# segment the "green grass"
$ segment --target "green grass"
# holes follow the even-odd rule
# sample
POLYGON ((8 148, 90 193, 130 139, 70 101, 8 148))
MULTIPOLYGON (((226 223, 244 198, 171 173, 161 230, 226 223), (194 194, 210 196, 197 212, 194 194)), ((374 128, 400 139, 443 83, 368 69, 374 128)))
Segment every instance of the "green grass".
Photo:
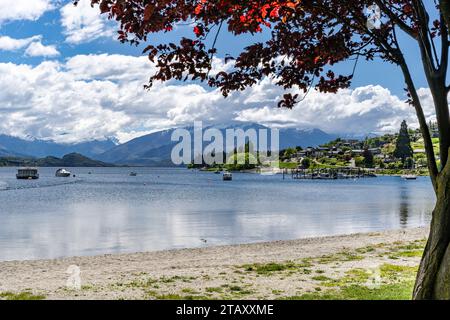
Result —
POLYGON ((415 276, 417 271, 417 267, 402 266, 390 264, 385 264, 380 267, 380 284, 367 285, 371 275, 369 272, 363 269, 354 269, 347 271, 345 276, 340 279, 332 279, 325 277, 319 276, 311 278, 314 280, 323 281, 322 285, 326 287, 334 287, 327 290, 318 290, 315 287, 315 292, 311 292, 296 296, 284 297, 280 299, 295 300, 411 300, 415 276))
POLYGON ((328 277, 323 275, 318 275, 320 276, 315 276, 311 278, 312 280, 319 281, 328 281, 332 280, 332 279, 328 277))
POLYGON ((402 251, 398 253, 398 256, 403 257, 422 257, 423 253, 423 250, 416 250, 412 251, 402 251))
POLYGON ((405 245, 400 244, 389 248, 389 254, 390 252, 389 258, 395 260, 400 258, 401 257, 422 257, 424 249, 425 244, 425 240, 419 240, 412 243, 405 245))
POLYGON ((289 163, 281 162, 279 164, 279 168, 282 169, 295 169, 297 168, 299 164, 297 163, 287 162, 289 163))
POLYGON ((45 296, 41 295, 34 295, 33 293, 26 291, 18 293, 8 292, 6 292, 0 293, 0 300, 42 300, 46 298, 45 296))
POLYGON ((369 288, 365 286, 357 285, 353 285, 347 286, 339 290, 330 290, 326 292, 321 292, 319 291, 311 293, 307 293, 302 295, 282 298, 286 300, 410 300, 412 295, 413 286, 413 282, 400 282, 402 283, 382 285, 376 288, 369 288))
POLYGON ((362 254, 373 252, 375 251, 375 248, 372 246, 369 246, 365 247, 359 248, 355 250, 357 253, 362 254))
POLYGON ((183 293, 192 294, 194 295, 199 293, 193 289, 189 288, 184 288, 180 291, 183 293))
POLYGON ((155 299, 160 300, 209 300, 210 298, 206 296, 189 295, 171 294, 165 294, 161 295, 157 295, 156 294, 155 299))
POLYGON ((317 261, 319 264, 327 264, 335 262, 357 261, 364 259, 364 256, 350 252, 344 251, 336 254, 328 255, 321 256, 317 261))
POLYGON ((289 261, 284 263, 273 263, 275 262, 265 264, 261 264, 257 263, 253 264, 248 264, 241 266, 245 271, 249 272, 253 271, 261 275, 269 275, 275 272, 280 272, 288 270, 291 271, 299 271, 303 268, 310 267, 311 263, 305 260, 301 263, 297 263, 289 261))
POLYGON ((235 286, 230 286, 229 289, 231 292, 242 294, 251 294, 254 292, 252 291, 239 286, 233 285, 235 286))

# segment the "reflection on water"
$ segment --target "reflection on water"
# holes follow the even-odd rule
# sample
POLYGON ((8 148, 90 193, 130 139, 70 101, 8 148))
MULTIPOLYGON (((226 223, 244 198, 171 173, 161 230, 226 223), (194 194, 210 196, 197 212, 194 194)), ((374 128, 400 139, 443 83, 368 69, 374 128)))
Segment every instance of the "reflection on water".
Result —
POLYGON ((409 186, 405 185, 403 185, 399 187, 400 191, 399 202, 399 209, 400 223, 403 227, 407 226, 408 222, 408 216, 410 196, 410 190, 409 186))
POLYGON ((224 183, 219 175, 183 169, 152 169, 148 168, 132 169, 138 172, 138 177, 130 177, 128 168, 72 168, 77 178, 54 178, 54 169, 40 169, 41 179, 36 181, 15 181, 15 169, 0 167, 0 260, 51 258, 66 256, 142 251, 205 246, 201 239, 207 239, 207 245, 218 245, 287 239, 419 226, 427 224, 434 204, 434 194, 428 178, 422 177, 415 181, 406 181, 396 177, 382 177, 374 179, 327 181, 298 181, 287 179, 283 181, 281 176, 264 176, 249 174, 234 174, 234 182, 224 183))

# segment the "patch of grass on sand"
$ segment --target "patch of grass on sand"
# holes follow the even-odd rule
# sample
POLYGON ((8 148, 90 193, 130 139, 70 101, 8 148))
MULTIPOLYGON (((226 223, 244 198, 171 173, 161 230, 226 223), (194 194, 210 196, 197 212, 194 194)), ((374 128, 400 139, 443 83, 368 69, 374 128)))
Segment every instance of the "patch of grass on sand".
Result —
POLYGON ((168 294, 156 295, 154 298, 158 300, 206 300, 210 299, 210 298, 206 296, 196 295, 182 295, 174 293, 172 294, 168 294))
POLYGON ((265 264, 260 263, 248 264, 238 267, 243 269, 248 272, 253 271, 261 275, 268 275, 275 272, 290 271, 297 271, 303 268, 311 267, 311 262, 305 260, 300 263, 296 263, 291 261, 281 263, 277 263, 273 262, 265 264))
POLYGON ((197 279, 194 277, 178 276, 175 276, 171 277, 162 277, 158 280, 162 283, 173 283, 178 281, 187 282, 192 282, 190 281, 197 279))
POLYGON ((240 295, 247 295, 255 293, 252 291, 239 286, 233 285, 235 286, 229 286, 228 288, 232 293, 240 295))
POLYGON ((45 296, 41 295, 35 295, 32 293, 28 291, 24 291, 19 293, 7 292, 0 293, 0 300, 42 300, 46 298, 45 296))
POLYGON ((418 267, 403 266, 399 265, 387 264, 385 264, 380 267, 380 274, 383 280, 385 280, 389 282, 401 280, 413 280, 415 279, 418 268, 418 267))
POLYGON ((407 244, 401 243, 394 243, 394 246, 389 247, 388 250, 388 258, 394 260, 396 260, 402 257, 410 258, 411 257, 421 257, 423 254, 424 249, 426 242, 425 240, 417 240, 407 244))
POLYGON ((206 292, 211 293, 219 293, 223 292, 223 288, 219 287, 209 287, 205 289, 206 292))
POLYGON ((423 253, 423 250, 414 250, 410 251, 402 251, 398 253, 398 256, 403 257, 422 257, 423 253))
POLYGON ((320 276, 316 276, 312 277, 312 280, 319 281, 327 281, 332 280, 332 279, 328 277, 323 275, 318 275, 320 276))
POLYGON ((360 254, 363 254, 373 252, 376 250, 373 246, 366 246, 368 247, 357 248, 355 251, 360 254))
POLYGON ((323 281, 322 285, 326 287, 333 287, 333 289, 322 291, 311 292, 296 296, 287 297, 282 299, 299 300, 407 300, 411 299, 415 275, 417 271, 417 267, 413 267, 388 264, 383 264, 379 270, 380 282, 377 284, 369 281, 372 274, 366 270, 362 269, 354 269, 347 271, 345 276, 340 279, 335 280, 324 277, 320 279, 318 278, 322 276, 313 277, 313 280, 323 281))
POLYGON ((198 292, 191 288, 184 288, 180 291, 183 293, 190 294, 198 294, 198 292))
POLYGON ((352 285, 344 287, 339 290, 331 290, 324 292, 316 292, 308 293, 301 295, 282 298, 288 300, 410 300, 412 295, 413 285, 413 281, 406 281, 394 284, 387 284, 372 288, 360 285, 352 285))
POLYGON ((317 263, 322 264, 327 264, 335 262, 336 262, 358 261, 364 259, 364 256, 351 252, 347 251, 343 251, 335 254, 327 255, 322 256, 317 259, 317 263))

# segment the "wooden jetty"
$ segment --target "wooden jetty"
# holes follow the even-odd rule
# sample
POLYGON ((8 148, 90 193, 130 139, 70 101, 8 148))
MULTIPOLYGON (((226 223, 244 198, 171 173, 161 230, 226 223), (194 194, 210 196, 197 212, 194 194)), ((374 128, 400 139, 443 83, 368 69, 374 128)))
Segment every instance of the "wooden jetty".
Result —
MULTIPOLYGON (((319 179, 329 180, 344 179, 355 179, 364 178, 377 177, 373 172, 366 169, 358 168, 351 168, 343 167, 341 168, 332 168, 310 169, 300 169, 302 168, 295 169, 291 169, 291 175, 293 179, 312 179, 310 180, 319 179)), ((288 175, 288 172, 284 173, 288 175)))

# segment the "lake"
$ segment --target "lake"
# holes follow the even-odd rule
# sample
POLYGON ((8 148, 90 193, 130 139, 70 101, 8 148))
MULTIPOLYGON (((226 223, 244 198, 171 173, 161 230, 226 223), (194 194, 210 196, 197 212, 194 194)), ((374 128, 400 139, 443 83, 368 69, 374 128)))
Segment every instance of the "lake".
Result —
POLYGON ((16 168, 0 168, 0 261, 51 258, 105 254, 244 243, 301 238, 423 226, 429 223, 435 197, 428 177, 420 177, 414 181, 407 181, 397 177, 383 177, 354 180, 292 180, 288 175, 284 181, 281 175, 265 176, 256 174, 234 173, 232 182, 224 182, 221 175, 184 169, 156 168, 70 168, 76 178, 55 178, 56 168, 40 168, 40 180, 30 181, 15 180, 16 168), (138 172, 136 177, 128 176, 131 170, 138 172))

